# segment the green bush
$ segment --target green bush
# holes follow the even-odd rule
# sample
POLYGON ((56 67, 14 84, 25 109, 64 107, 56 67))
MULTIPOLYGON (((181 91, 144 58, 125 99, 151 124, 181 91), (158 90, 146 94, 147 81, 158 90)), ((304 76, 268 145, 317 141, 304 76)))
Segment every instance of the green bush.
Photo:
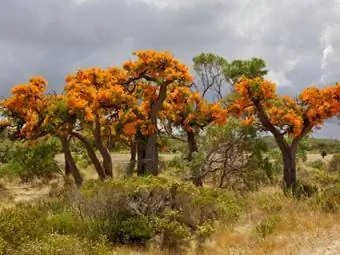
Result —
POLYGON ((14 209, 4 209, 0 211, 0 239, 4 240, 9 246, 14 247, 18 246, 23 243, 41 237, 45 232, 46 224, 41 224, 46 216, 46 212, 42 211, 35 207, 31 206, 19 206, 14 209))
POLYGON ((18 251, 13 252, 12 254, 29 255, 76 255, 107 255, 112 254, 109 247, 104 244, 106 243, 100 242, 95 244, 89 240, 85 239, 81 239, 74 236, 53 234, 51 234, 46 236, 40 240, 36 240, 26 243, 20 247, 18 251))
POLYGON ((317 194, 318 190, 317 186, 313 184, 309 183, 306 183, 299 181, 298 180, 294 188, 293 189, 292 195, 296 198, 299 199, 312 197, 313 195, 317 194))
POLYGON ((267 195, 259 198, 258 202, 260 209, 267 213, 268 214, 272 214, 280 212, 284 207, 285 200, 286 198, 283 193, 275 192, 277 193, 269 194, 267 195))
POLYGON ((339 212, 340 208, 340 185, 336 185, 323 191, 319 197, 317 198, 316 202, 320 207, 323 211, 333 213, 339 212))
POLYGON ((238 220, 240 207, 236 199, 228 192, 216 189, 199 189, 188 183, 176 183, 163 178, 148 177, 143 179, 139 177, 118 181, 108 181, 104 183, 95 181, 87 183, 82 187, 81 194, 74 195, 71 199, 75 208, 79 208, 80 213, 85 220, 92 220, 97 223, 93 231, 106 235, 110 241, 117 243, 125 243, 144 244, 157 236, 163 237, 162 243, 172 245, 180 243, 187 239, 205 235, 208 236, 207 229, 216 227, 216 222, 220 220, 227 224, 238 220))
POLYGON ((311 167, 321 170, 325 170, 327 168, 327 164, 322 160, 321 159, 314 161, 310 164, 311 166, 311 167))
POLYGON ((58 149, 57 145, 55 141, 51 141, 47 142, 42 142, 36 145, 30 147, 21 145, 14 148, 10 153, 10 158, 7 164, 1 167, 0 171, 0 175, 19 176, 23 182, 27 182, 31 181, 36 178, 48 180, 52 178, 55 174, 59 172, 60 170, 54 158, 54 156, 58 153, 58 149))
POLYGON ((257 225, 255 229, 260 238, 264 239, 273 233, 275 230, 279 221, 280 221, 280 217, 278 216, 271 216, 268 218, 263 220, 257 225))
POLYGON ((329 171, 338 172, 340 172, 340 154, 334 154, 332 158, 330 162, 329 161, 329 165, 328 167, 329 171))

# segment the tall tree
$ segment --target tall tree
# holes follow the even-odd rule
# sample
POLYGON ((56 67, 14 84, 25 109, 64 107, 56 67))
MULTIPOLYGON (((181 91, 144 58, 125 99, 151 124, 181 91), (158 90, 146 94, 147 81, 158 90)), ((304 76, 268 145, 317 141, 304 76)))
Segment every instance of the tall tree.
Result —
MULTIPOLYGON (((73 115, 77 116, 81 128, 89 130, 92 134, 95 144, 99 151, 103 159, 103 168, 106 176, 112 177, 112 160, 111 155, 104 141, 104 138, 102 133, 103 125, 111 125, 119 116, 121 111, 127 110, 129 106, 134 103, 134 98, 126 91, 124 86, 119 83, 123 74, 123 70, 111 68, 105 70, 100 68, 91 68, 83 70, 78 70, 75 74, 67 75, 65 88, 68 107, 73 115)), ((81 140, 92 156, 94 156, 89 147, 89 140, 84 136, 79 133, 74 132, 71 134, 81 140)))
POLYGON ((295 187, 296 181, 296 155, 298 146, 300 142, 305 136, 311 132, 313 128, 322 124, 325 120, 334 116, 339 116, 340 110, 340 83, 332 86, 321 89, 314 87, 307 88, 296 98, 285 96, 276 95, 276 85, 261 78, 256 78, 252 79, 242 79, 235 87, 236 95, 229 107, 229 112, 235 114, 241 118, 245 118, 244 124, 249 125, 251 124, 256 126, 261 130, 271 132, 274 137, 277 144, 281 151, 284 169, 283 170, 283 180, 286 187, 290 189, 295 187))
POLYGON ((167 52, 157 52, 149 50, 144 51, 139 51, 135 53, 137 60, 131 60, 126 62, 123 67, 127 72, 129 77, 126 84, 131 85, 136 82, 142 91, 140 99, 141 109, 146 117, 148 122, 150 123, 149 127, 151 134, 144 135, 139 147, 144 147, 144 159, 139 162, 141 168, 145 168, 146 172, 154 175, 158 175, 158 162, 157 139, 157 127, 159 114, 162 109, 164 100, 166 100, 168 88, 172 86, 187 86, 192 82, 192 78, 190 75, 187 67, 167 52))
POLYGON ((224 58, 213 53, 201 53, 193 58, 193 68, 195 72, 195 81, 193 84, 194 91, 201 93, 202 97, 208 98, 214 101, 219 101, 226 96, 227 93, 234 90, 234 86, 242 77, 251 78, 262 77, 267 74, 266 66, 264 60, 260 58, 253 58, 249 60, 234 60, 229 62, 224 58))

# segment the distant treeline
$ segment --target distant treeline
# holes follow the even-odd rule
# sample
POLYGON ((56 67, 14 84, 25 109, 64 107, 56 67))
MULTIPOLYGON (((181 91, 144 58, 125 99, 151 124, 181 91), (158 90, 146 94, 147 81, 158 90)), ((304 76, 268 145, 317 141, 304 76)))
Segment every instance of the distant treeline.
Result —
MULTIPOLYGON (((305 139, 305 140, 302 145, 308 151, 318 153, 322 153, 320 152, 325 151, 329 154, 335 154, 340 153, 340 140, 332 139, 307 138, 309 139, 305 139)), ((268 136, 264 138, 270 148, 276 148, 277 146, 273 137, 268 136)))

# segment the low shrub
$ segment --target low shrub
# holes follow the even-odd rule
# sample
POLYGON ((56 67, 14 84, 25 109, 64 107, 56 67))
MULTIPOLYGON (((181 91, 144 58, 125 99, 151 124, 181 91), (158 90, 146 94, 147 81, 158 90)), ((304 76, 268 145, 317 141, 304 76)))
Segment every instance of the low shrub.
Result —
POLYGON ((255 228, 256 232, 260 238, 264 239, 273 233, 275 230, 279 221, 280 221, 280 217, 278 216, 271 216, 266 219, 262 220, 255 228))
POLYGON ((318 159, 320 160, 313 161, 310 165, 311 167, 321 170, 325 170, 327 169, 327 165, 324 160, 318 159))
POLYGON ((60 170, 54 158, 54 157, 58 151, 57 143, 54 141, 53 141, 39 143, 38 145, 28 146, 21 145, 14 148, 11 152, 10 158, 7 164, 3 165, 0 170, 0 176, 19 176, 22 182, 28 182, 34 180, 35 178, 40 179, 49 180, 55 176, 60 170))
POLYGON ((329 163, 328 167, 329 171, 334 172, 340 172, 340 154, 334 154, 330 162, 329 163))
POLYGON ((71 198, 74 207, 79 208, 79 212, 85 220, 93 220, 98 223, 95 230, 106 235, 111 242, 118 243, 131 243, 145 245, 149 240, 161 237, 163 247, 167 245, 172 246, 180 245, 187 240, 209 236, 208 229, 215 229, 218 220, 228 224, 235 222, 239 216, 239 205, 236 199, 226 191, 215 189, 204 189, 196 188, 192 184, 172 182, 166 179, 151 177, 143 178, 138 177, 125 180, 101 182, 93 181, 83 186, 80 194, 76 194, 71 198))
POLYGON ((283 209, 287 198, 286 198, 282 192, 275 192, 277 193, 267 194, 264 196, 259 197, 257 201, 260 209, 270 215, 270 214, 274 214, 279 212, 283 209))
POLYGON ((323 191, 320 195, 316 200, 316 203, 323 211, 331 213, 335 213, 340 211, 340 185, 336 185, 334 186, 329 188, 323 191))
POLYGON ((19 248, 19 250, 13 252, 12 254, 17 255, 54 255, 75 255, 73 254, 82 255, 104 255, 113 254, 108 246, 105 245, 105 243, 101 242, 95 244, 89 240, 85 239, 81 239, 77 237, 73 236, 65 235, 51 234, 46 236, 39 240, 29 241, 31 242, 26 243, 19 248))

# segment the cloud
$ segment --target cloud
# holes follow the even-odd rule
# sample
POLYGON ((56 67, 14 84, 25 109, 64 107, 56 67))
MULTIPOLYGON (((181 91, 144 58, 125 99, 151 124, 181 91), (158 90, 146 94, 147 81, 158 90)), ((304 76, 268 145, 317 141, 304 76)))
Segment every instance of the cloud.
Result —
POLYGON ((170 50, 177 57, 187 64, 191 64, 192 57, 203 51, 210 51, 223 56, 230 60, 240 58, 261 57, 265 59, 269 70, 268 77, 278 83, 280 93, 294 95, 310 84, 328 84, 340 80, 338 69, 340 62, 340 53, 336 46, 340 44, 340 0, 285 0, 246 0, 242 1, 234 0, 118 0, 12 0, 3 2, 0 11, 0 95, 7 95, 11 86, 26 81, 29 76, 38 74, 46 77, 52 89, 62 90, 65 75, 77 68, 96 66, 120 65, 123 61, 131 57, 131 52, 140 49, 170 50))

